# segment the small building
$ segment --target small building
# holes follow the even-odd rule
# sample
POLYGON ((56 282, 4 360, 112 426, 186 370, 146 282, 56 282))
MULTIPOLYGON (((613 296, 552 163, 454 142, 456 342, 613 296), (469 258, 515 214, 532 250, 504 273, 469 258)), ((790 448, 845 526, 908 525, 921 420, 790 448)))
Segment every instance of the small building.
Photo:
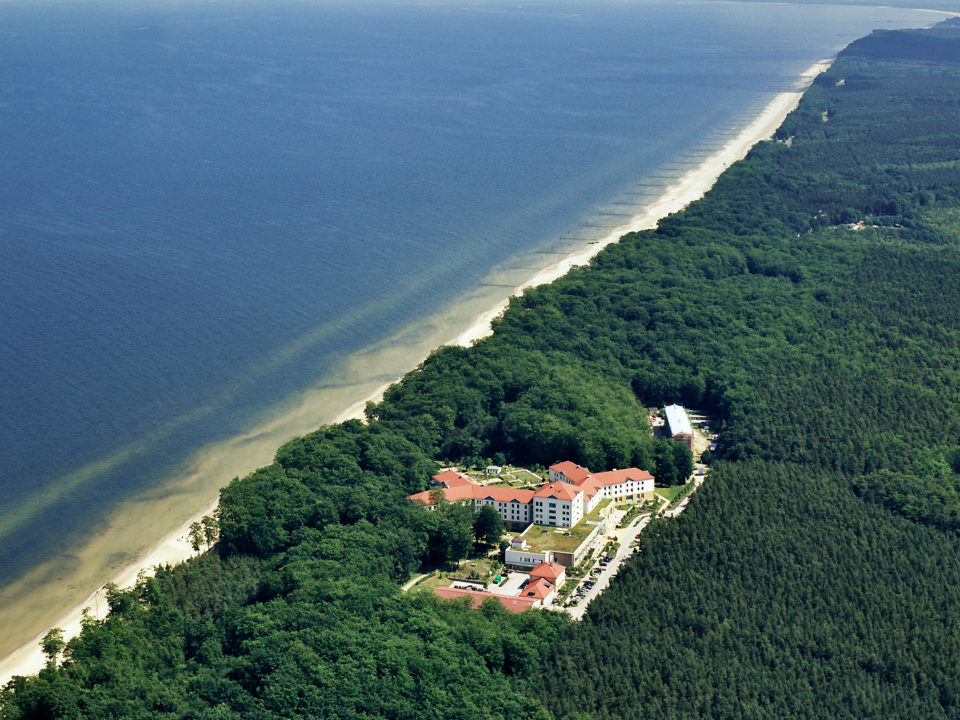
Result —
POLYGON ((685 443, 693 451, 693 430, 685 409, 679 405, 671 405, 664 408, 667 428, 671 438, 676 441, 685 443))
POLYGON ((554 562, 544 562, 531 569, 529 573, 531 580, 542 578, 548 580, 558 586, 562 585, 565 579, 566 568, 561 564, 554 562))
POLYGON ((519 598, 535 600, 536 606, 547 605, 556 595, 557 591, 557 585, 546 578, 533 579, 526 585, 522 588, 519 598))
POLYGON ((554 556, 551 550, 536 552, 525 546, 520 547, 516 547, 511 544, 511 547, 505 550, 504 557, 504 563, 507 568, 526 572, 543 563, 552 562, 554 556))
POLYGON ((503 466, 491 465, 485 468, 485 474, 489 476, 496 476, 501 474, 503 470, 503 466))

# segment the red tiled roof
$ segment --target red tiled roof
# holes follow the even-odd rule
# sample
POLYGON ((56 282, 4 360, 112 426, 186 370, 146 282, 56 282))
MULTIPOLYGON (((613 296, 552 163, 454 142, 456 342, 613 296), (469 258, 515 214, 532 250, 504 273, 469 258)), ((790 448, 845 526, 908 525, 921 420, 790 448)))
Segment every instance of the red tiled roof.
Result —
POLYGON ((459 487, 467 485, 475 485, 476 483, 470 478, 464 474, 454 470, 446 470, 432 477, 433 481, 442 486, 448 488, 459 487))
MULTIPOLYGON (((450 488, 441 488, 444 496, 447 501, 454 502, 473 498, 476 489, 483 489, 479 485, 463 485, 462 486, 450 488)), ((422 502, 427 505, 433 504, 431 495, 432 491, 428 490, 408 496, 409 500, 422 502)))
POLYGON ((555 472, 562 474, 573 483, 577 485, 581 484, 590 474, 589 470, 578 465, 571 461, 565 461, 551 466, 549 469, 555 472))
POLYGON ((510 502, 515 500, 520 503, 525 504, 529 504, 534 496, 534 491, 526 489, 516 489, 507 487, 485 486, 478 486, 473 493, 473 497, 477 499, 484 499, 489 498, 495 501, 502 502, 510 502))
MULTIPOLYGON (((472 483, 451 487, 441 488, 447 501, 454 502, 470 499, 484 499, 489 498, 496 502, 510 502, 515 501, 521 504, 530 504, 534 496, 534 491, 525 489, 517 489, 502 487, 484 486, 472 483)), ((430 490, 407 496, 410 501, 420 501, 427 505, 432 504, 430 490)))
POLYGON ((624 483, 629 480, 637 481, 650 480, 655 478, 648 472, 637 468, 628 468, 626 469, 597 473, 592 476, 592 480, 602 487, 624 483))
POLYGON ((580 489, 563 482, 547 483, 534 493, 534 497, 547 498, 553 498, 570 501, 574 500, 580 489))
MULTIPOLYGON (((444 497, 451 502, 473 499, 478 500, 489 499, 495 502, 529 504, 534 497, 549 498, 572 501, 582 489, 587 502, 596 495, 601 487, 620 484, 629 480, 640 481, 653 479, 649 472, 633 468, 593 474, 572 462, 568 461, 550 467, 575 482, 575 487, 566 482, 546 483, 536 491, 496 486, 485 486, 476 483, 467 476, 452 470, 448 470, 432 477, 443 489, 444 497)), ((430 490, 408 496, 410 500, 431 504, 430 490)))
POLYGON ((472 607, 477 608, 488 598, 492 598, 496 600, 509 610, 513 612, 520 612, 530 608, 537 602, 538 598, 517 597, 497 595, 493 593, 446 587, 434 589, 434 594, 444 599, 456 599, 466 596, 471 598, 472 607))
POLYGON ((585 497, 588 500, 594 497, 600 490, 601 485, 596 480, 596 476, 590 476, 578 486, 584 491, 585 497))
POLYGON ((565 567, 557 563, 548 562, 544 562, 539 564, 530 570, 529 574, 532 579, 539 578, 544 578, 555 581, 565 573, 565 567))
POLYGON ((543 601, 555 589, 555 584, 544 578, 539 578, 526 585, 521 594, 521 598, 532 598, 536 600, 543 601))
POLYGON ((407 499, 415 502, 418 501, 422 503, 427 505, 432 504, 431 494, 430 491, 423 491, 418 493, 413 494, 407 497, 407 499))

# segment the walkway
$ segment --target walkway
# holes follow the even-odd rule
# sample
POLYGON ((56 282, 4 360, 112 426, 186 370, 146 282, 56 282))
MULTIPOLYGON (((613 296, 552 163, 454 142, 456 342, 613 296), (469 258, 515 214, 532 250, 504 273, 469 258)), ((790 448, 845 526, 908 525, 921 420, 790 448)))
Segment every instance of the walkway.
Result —
POLYGON ((423 578, 427 577, 428 573, 424 573, 415 576, 401 587, 402 593, 407 591, 423 578))

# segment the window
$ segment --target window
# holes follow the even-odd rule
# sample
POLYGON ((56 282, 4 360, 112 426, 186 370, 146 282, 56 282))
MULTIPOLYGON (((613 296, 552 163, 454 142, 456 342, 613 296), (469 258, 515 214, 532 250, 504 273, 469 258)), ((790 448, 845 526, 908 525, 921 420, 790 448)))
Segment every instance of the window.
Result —
POLYGON ((550 502, 549 505, 550 508, 556 507, 556 503, 554 502, 550 502))

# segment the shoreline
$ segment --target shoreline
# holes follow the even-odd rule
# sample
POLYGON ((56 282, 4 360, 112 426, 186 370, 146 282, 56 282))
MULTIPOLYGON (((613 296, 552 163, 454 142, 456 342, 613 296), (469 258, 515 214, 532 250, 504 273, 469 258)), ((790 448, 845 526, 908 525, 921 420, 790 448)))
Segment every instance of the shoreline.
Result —
MULTIPOLYGON (((575 266, 586 264, 603 249, 629 233, 655 228, 660 219, 681 210, 704 195, 731 164, 743 158, 755 144, 771 137, 786 117, 797 105, 804 92, 818 75, 832 64, 833 58, 819 60, 802 73, 790 89, 777 94, 753 121, 716 151, 665 189, 656 200, 626 222, 551 265, 538 271, 511 291, 509 296, 475 317, 469 326, 441 345, 467 346, 493 333, 491 322, 504 311, 512 297, 522 294, 526 289, 549 283, 563 276, 575 266)), ((157 566, 178 564, 198 554, 191 547, 187 532, 191 524, 216 510, 218 502, 216 498, 206 503, 203 510, 191 516, 135 560, 116 573, 109 581, 123 588, 133 584, 141 573, 151 576, 157 566)), ((0 660, 0 687, 16 675, 33 675, 45 666, 45 658, 39 648, 40 639, 52 628, 62 628, 65 641, 79 634, 81 619, 85 609, 98 618, 101 586, 81 603, 67 611, 33 638, 0 660)), ((337 414, 329 423, 334 424, 351 419, 362 419, 366 403, 379 401, 388 387, 401 379, 397 378, 381 385, 337 414)), ((403 373, 408 372, 425 360, 424 355, 403 373)))

